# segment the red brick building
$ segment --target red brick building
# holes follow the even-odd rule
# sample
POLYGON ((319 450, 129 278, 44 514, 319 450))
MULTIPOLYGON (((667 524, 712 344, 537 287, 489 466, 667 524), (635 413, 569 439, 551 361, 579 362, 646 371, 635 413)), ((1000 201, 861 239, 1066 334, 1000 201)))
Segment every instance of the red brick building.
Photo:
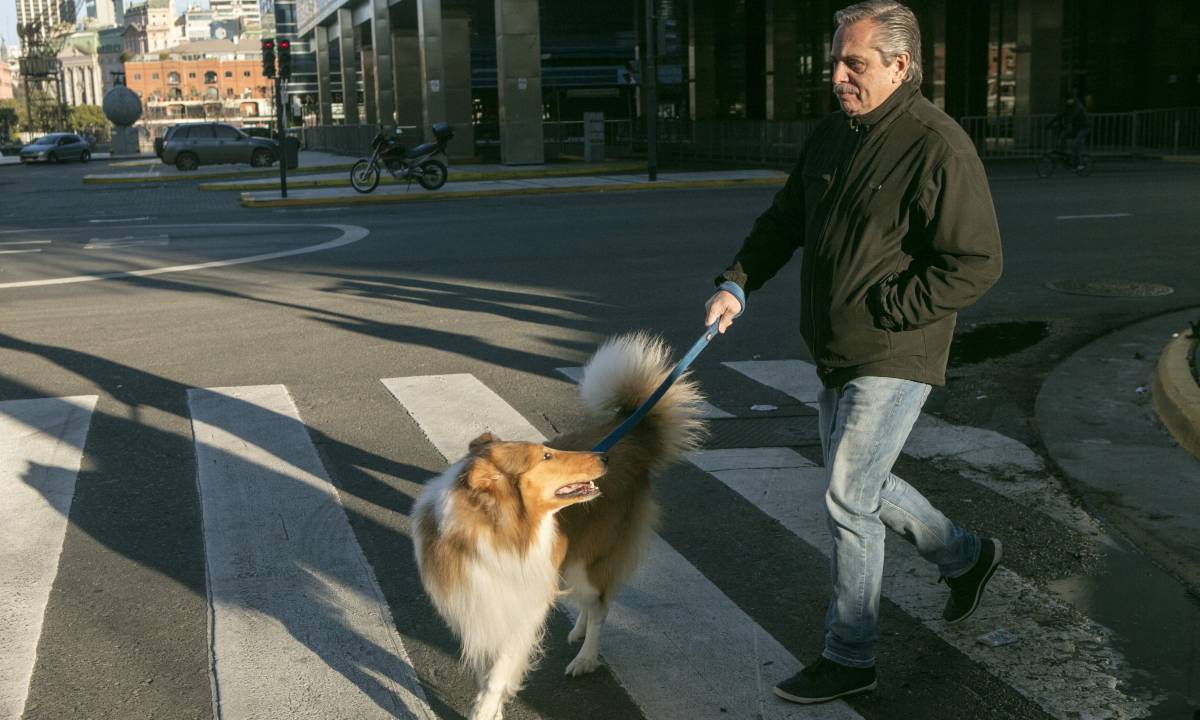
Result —
POLYGON ((234 125, 264 125, 270 121, 272 112, 272 84, 262 74, 261 51, 258 41, 205 40, 180 44, 167 50, 137 55, 125 63, 126 84, 142 98, 144 111, 141 123, 152 137, 157 137, 165 126, 184 120, 207 120, 228 122, 234 125))

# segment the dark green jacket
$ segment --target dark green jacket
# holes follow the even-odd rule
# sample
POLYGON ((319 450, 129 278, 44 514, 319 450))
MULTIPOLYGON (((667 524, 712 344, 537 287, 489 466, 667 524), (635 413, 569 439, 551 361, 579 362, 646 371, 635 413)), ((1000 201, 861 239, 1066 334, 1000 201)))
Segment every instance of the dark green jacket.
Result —
POLYGON ((825 385, 835 388, 856 377, 872 374, 943 385, 957 311, 976 301, 1000 276, 1002 263, 999 232, 984 169, 968 136, 953 120, 922 97, 918 89, 904 84, 877 109, 854 120, 839 112, 821 123, 806 142, 799 162, 769 208, 758 218, 733 263, 716 281, 733 280, 749 294, 775 275, 799 247, 803 247, 801 331, 825 385))

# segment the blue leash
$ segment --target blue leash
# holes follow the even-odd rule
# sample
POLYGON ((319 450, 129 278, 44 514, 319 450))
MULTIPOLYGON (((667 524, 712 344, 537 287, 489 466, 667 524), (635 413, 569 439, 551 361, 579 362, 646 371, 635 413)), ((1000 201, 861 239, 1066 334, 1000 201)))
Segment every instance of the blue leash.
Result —
POLYGON ((605 453, 634 428, 643 417, 648 413, 667 391, 687 369, 700 353, 718 333, 719 318, 703 334, 652 394, 620 425, 608 434, 598 445, 593 448, 593 452, 605 453))

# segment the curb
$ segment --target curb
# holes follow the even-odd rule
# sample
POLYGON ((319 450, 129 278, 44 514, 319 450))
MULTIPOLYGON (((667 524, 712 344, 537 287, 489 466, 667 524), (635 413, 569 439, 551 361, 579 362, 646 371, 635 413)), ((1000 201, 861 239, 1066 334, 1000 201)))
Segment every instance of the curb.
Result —
POLYGON ((1200 340, 1186 332, 1181 332, 1164 348, 1156 368, 1153 389, 1153 404, 1160 419, 1183 448, 1194 456, 1200 458, 1200 388, 1190 370, 1188 358, 1200 340))
MULTIPOLYGON (((83 179, 83 184, 140 184, 185 181, 228 179, 243 178, 267 178, 279 174, 277 166, 272 169, 257 171, 238 171, 211 173, 205 173, 193 175, 134 175, 118 177, 109 177, 87 176, 83 179)), ((325 166, 316 166, 301 168, 291 171, 299 175, 347 170, 351 169, 351 163, 325 166)))
MULTIPOLYGON (((530 171, 515 170, 491 172, 466 171, 452 172, 456 181, 465 182, 473 181, 535 179, 554 177, 582 177, 620 173, 635 172, 645 167, 644 161, 635 163, 617 163, 601 168, 552 168, 548 170, 530 171)), ((237 182, 200 184, 199 189, 203 191, 253 191, 278 190, 278 186, 249 185, 237 182)), ((289 177, 289 187, 301 189, 350 187, 349 178, 317 180, 301 180, 293 185, 289 177)), ((389 176, 380 178, 380 185, 399 185, 403 184, 389 176)))
POLYGON ((374 195, 365 194, 289 199, 280 198, 260 199, 252 197, 249 193, 243 193, 240 202, 245 207, 295 207, 363 204, 391 204, 405 202, 428 202, 469 198, 601 192, 623 192, 630 191, 762 186, 777 186, 786 183, 787 176, 781 173, 778 178, 770 178, 676 181, 664 182, 592 185, 565 187, 548 186, 460 192, 374 195))

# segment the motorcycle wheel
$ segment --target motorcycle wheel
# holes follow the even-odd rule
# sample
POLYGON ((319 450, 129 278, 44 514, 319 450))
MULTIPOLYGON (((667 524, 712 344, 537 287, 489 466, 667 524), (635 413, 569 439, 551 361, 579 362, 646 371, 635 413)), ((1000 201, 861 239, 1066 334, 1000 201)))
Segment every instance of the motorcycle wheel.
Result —
POLYGON ((418 182, 424 188, 428 190, 435 190, 443 186, 447 179, 448 173, 446 165, 437 160, 427 160, 419 166, 418 182))
POLYGON ((368 160, 362 159, 355 163, 350 173, 350 177, 351 183, 355 190, 361 193, 369 193, 373 191, 379 183, 380 175, 379 169, 368 160))

